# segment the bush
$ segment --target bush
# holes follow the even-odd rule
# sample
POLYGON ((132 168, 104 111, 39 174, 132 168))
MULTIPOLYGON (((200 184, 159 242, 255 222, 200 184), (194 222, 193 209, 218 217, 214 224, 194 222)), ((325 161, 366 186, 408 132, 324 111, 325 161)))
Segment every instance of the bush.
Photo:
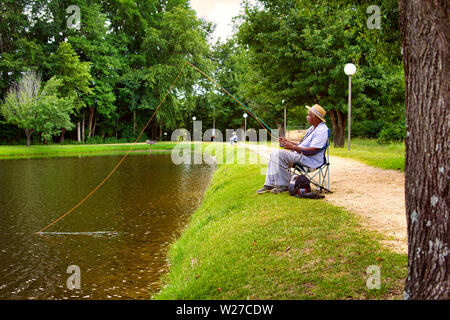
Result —
POLYGON ((365 120, 361 121, 357 121, 353 123, 352 124, 352 136, 356 137, 369 138, 375 138, 378 136, 384 125, 383 121, 377 120, 365 120))
POLYGON ((124 138, 117 139, 114 137, 107 137, 109 138, 105 138, 103 143, 108 144, 124 143, 128 143, 129 142, 128 139, 124 138))
POLYGON ((92 136, 94 137, 87 138, 85 143, 88 144, 103 144, 103 139, 99 136, 92 136))
POLYGON ((406 128, 404 124, 386 124, 382 130, 381 130, 377 140, 378 143, 382 144, 386 144, 403 141, 405 139, 406 133, 406 128))

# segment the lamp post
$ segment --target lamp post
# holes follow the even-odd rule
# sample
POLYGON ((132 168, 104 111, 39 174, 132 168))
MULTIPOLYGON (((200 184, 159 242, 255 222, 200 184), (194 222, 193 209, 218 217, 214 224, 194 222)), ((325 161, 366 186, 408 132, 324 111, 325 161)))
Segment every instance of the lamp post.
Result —
POLYGON ((192 118, 193 122, 193 126, 192 137, 192 141, 195 141, 195 122, 197 118, 194 116, 192 118))
POLYGON ((245 123, 244 130, 244 141, 246 141, 246 120, 248 116, 247 112, 246 114, 245 112, 243 115, 245 123))
POLYGON ((213 108, 213 125, 212 134, 211 141, 214 142, 215 138, 215 105, 213 108))
POLYGON ((284 134, 285 139, 287 137, 286 126, 286 108, 284 105, 285 102, 284 98, 282 101, 282 105, 284 106, 284 134))
POLYGON ((345 65, 344 70, 345 74, 348 75, 349 79, 349 85, 348 104, 348 150, 350 150, 351 129, 351 81, 352 75, 354 75, 356 71, 356 67, 354 64, 350 63, 345 65))

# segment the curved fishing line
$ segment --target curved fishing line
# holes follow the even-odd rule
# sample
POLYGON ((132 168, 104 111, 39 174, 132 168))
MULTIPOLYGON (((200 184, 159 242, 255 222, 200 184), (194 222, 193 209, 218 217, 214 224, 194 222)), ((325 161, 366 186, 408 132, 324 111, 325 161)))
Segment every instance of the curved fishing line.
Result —
POLYGON ((40 234, 41 233, 59 221, 72 212, 87 200, 109 179, 115 172, 120 166, 134 147, 139 140, 146 129, 151 122, 163 103, 170 92, 172 88, 180 76, 186 65, 188 64, 202 74, 214 84, 221 89, 233 99, 237 102, 258 121, 269 134, 271 137, 276 139, 272 134, 273 130, 266 124, 241 102, 230 93, 223 87, 215 81, 204 72, 200 69, 195 66, 188 61, 186 61, 183 65, 174 81, 172 83, 167 92, 148 121, 141 131, 137 138, 125 154, 117 164, 105 178, 90 192, 77 204, 68 211, 58 218, 53 221, 45 227, 35 233, 40 234))
POLYGON ((35 234, 39 234, 54 224, 59 221, 72 212, 92 196, 115 172, 123 162, 139 140, 146 129, 152 120, 170 92, 172 88, 178 79, 187 63, 186 61, 183 65, 174 81, 172 83, 169 89, 150 118, 146 124, 141 131, 137 138, 125 154, 117 164, 105 178, 87 195, 76 205, 64 214, 37 232, 35 234))
POLYGON ((273 130, 258 117, 247 107, 230 93, 223 87, 210 77, 204 72, 200 69, 192 64, 188 61, 186 62, 192 67, 198 71, 214 84, 221 89, 233 99, 237 102, 248 112, 258 121, 269 134, 273 138, 277 139, 279 137, 274 137, 272 134, 273 130))

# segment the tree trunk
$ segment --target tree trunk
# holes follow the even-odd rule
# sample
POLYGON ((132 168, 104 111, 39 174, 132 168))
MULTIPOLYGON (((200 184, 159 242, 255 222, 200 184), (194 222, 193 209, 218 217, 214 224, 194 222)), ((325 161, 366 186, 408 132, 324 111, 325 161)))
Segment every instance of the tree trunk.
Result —
POLYGON ((97 118, 95 116, 94 118, 94 122, 92 130, 92 135, 91 136, 92 138, 95 134, 95 132, 97 121, 96 122, 97 118))
POLYGON ((67 129, 61 128, 60 141, 60 143, 64 143, 64 137, 66 130, 67 129))
POLYGON ((94 110, 94 108, 90 107, 89 110, 88 126, 89 134, 88 132, 88 137, 91 138, 93 134, 92 130, 93 126, 94 110))
POLYGON ((27 138, 27 147, 30 147, 31 143, 31 136, 34 131, 34 129, 26 129, 24 130, 27 138))
POLYGON ((116 120, 116 124, 115 137, 116 141, 118 138, 118 130, 119 120, 119 116, 116 120))
POLYGON ((83 144, 85 141, 85 114, 83 111, 82 124, 82 129, 81 127, 82 131, 81 136, 83 144))
POLYGON ((77 123, 77 141, 80 142, 81 142, 81 125, 79 120, 77 123))
POLYGON ((152 126, 152 139, 155 140, 156 140, 156 121, 153 121, 152 126))
POLYGON ((133 110, 133 133, 137 132, 136 131, 136 112, 137 111, 133 110))
POLYGON ((345 119, 344 115, 341 111, 333 110, 329 111, 329 112, 334 139, 334 147, 344 147, 345 143, 345 119))
POLYGON ((416 1, 400 0, 400 28, 403 35, 403 47, 405 78, 405 93, 407 134, 406 139, 405 188, 408 241, 408 272, 404 295, 405 299, 449 299, 450 286, 448 277, 450 269, 449 249, 450 245, 449 228, 449 158, 450 133, 448 124, 450 112, 447 105, 450 98, 448 87, 449 73, 449 29, 448 18, 449 2, 445 0, 427 1, 416 1))

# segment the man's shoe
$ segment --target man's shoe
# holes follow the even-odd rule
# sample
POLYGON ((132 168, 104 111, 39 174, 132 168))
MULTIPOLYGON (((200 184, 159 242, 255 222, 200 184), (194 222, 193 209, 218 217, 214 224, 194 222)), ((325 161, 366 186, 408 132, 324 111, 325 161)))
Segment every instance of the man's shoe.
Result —
POLYGON ((264 187, 260 189, 259 188, 256 192, 258 193, 256 194, 262 194, 268 192, 269 192, 276 187, 271 186, 268 186, 264 185, 264 187))
POLYGON ((280 186, 271 190, 272 193, 277 194, 288 191, 288 187, 286 186, 280 186))

